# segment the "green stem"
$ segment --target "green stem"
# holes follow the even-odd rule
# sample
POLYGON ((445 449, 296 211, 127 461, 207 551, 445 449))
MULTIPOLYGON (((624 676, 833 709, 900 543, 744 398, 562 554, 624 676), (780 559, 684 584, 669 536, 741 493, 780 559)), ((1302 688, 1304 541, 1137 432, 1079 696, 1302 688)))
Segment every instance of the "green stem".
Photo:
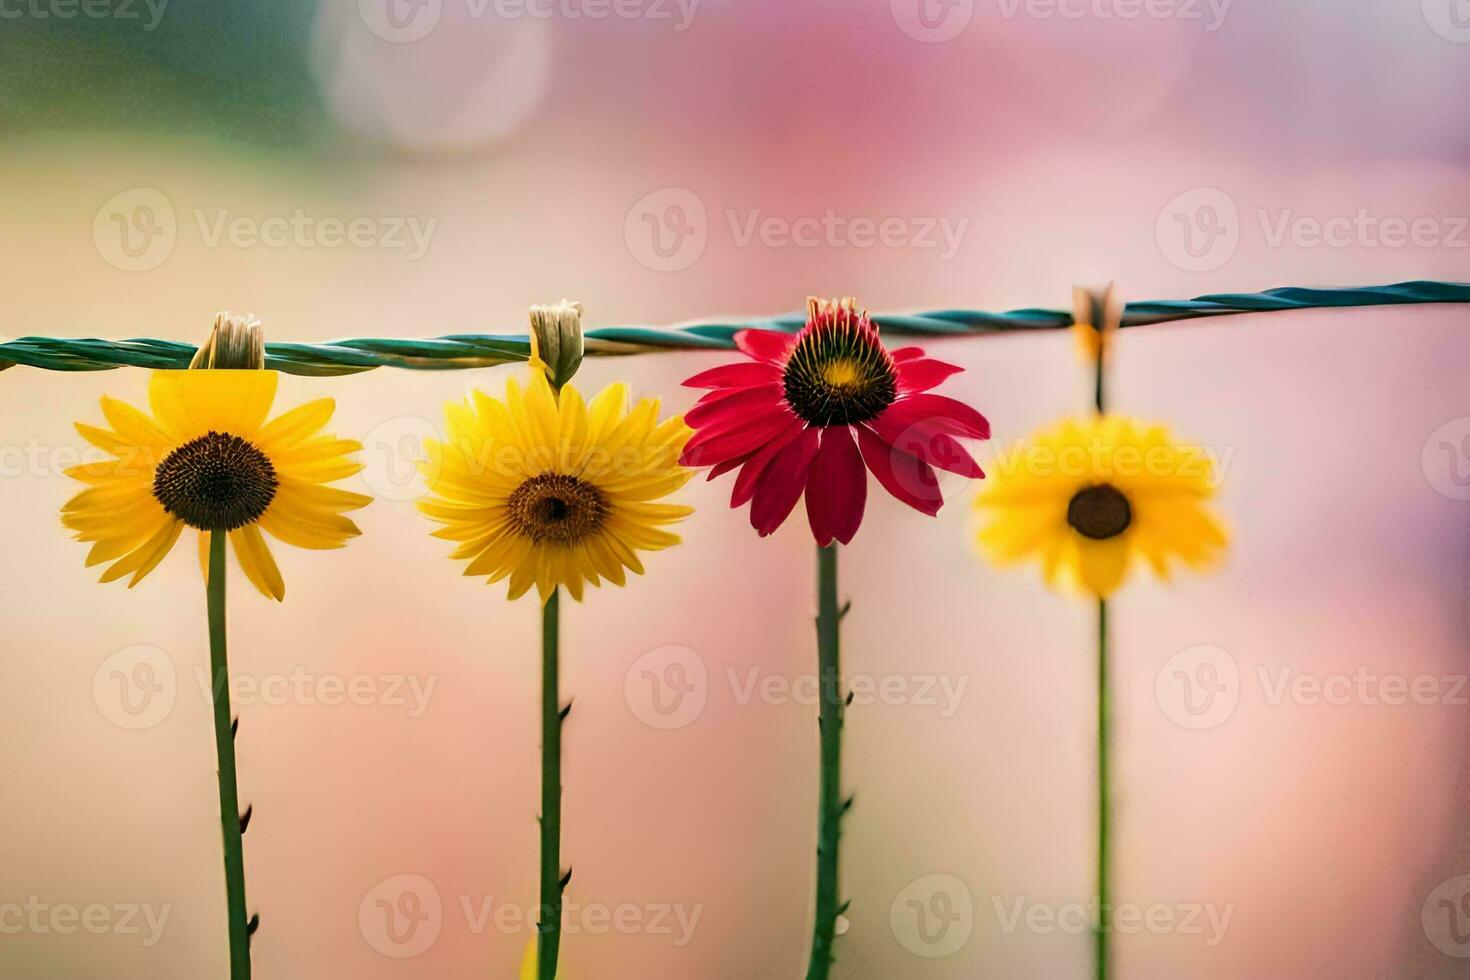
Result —
POLYGON ((211 663, 215 743, 217 754, 219 795, 226 881, 231 980, 250 980, 251 971, 243 857, 243 835, 238 798, 236 765, 227 658, 226 623, 226 581, 225 550, 227 534, 213 531, 210 535, 207 599, 211 663))
POLYGON ((1098 599, 1097 688, 1098 818, 1097 865, 1097 914, 1095 934, 1095 980, 1106 980, 1110 973, 1111 870, 1110 866, 1112 805, 1110 784, 1111 706, 1111 686, 1109 678, 1107 600, 1098 599))
POLYGON ((541 717, 542 743, 541 848, 540 863, 540 917, 538 925, 538 980, 556 980, 563 906, 562 897, 565 881, 561 872, 561 743, 562 715, 559 692, 559 589, 548 598, 543 608, 542 694, 541 717))
MULTIPOLYGON (((1111 968, 1110 931, 1111 915, 1111 881, 1110 860, 1111 838, 1111 782, 1110 763, 1111 741, 1111 694, 1108 658, 1108 610, 1106 598, 1099 598, 1097 629, 1097 745, 1098 767, 1097 915, 1095 931, 1095 980, 1107 980, 1111 968)), ((1106 387, 1106 338, 1103 339, 1095 364, 1095 384, 1094 401, 1097 414, 1102 415, 1107 412, 1106 387)))
POLYGON ((820 738, 820 781, 815 924, 806 980, 826 980, 832 962, 837 919, 846 906, 839 907, 839 849, 842 819, 847 807, 841 796, 841 756, 844 703, 841 691, 838 593, 837 586, 837 547, 835 543, 818 549, 818 611, 817 624, 820 703, 819 716, 820 738))

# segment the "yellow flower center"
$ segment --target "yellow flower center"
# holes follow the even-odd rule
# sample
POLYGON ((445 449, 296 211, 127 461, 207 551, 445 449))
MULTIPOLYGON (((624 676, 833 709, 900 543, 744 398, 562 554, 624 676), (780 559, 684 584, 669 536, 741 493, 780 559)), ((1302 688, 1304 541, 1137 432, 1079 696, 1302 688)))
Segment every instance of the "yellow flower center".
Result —
POLYGON ((516 530, 536 543, 572 544, 589 536, 601 528, 609 512, 607 500, 597 487, 569 475, 557 474, 544 474, 527 479, 511 493, 507 503, 510 521, 516 530))
POLYGON ((279 483, 273 464, 263 451, 239 436, 211 431, 171 451, 156 468, 152 489, 153 494, 166 511, 192 527, 208 531, 232 531, 257 521, 266 511, 275 497, 279 483))
POLYGON ((1087 487, 1077 492, 1070 500, 1067 511, 1067 523, 1085 537, 1095 540, 1105 540, 1122 534, 1132 523, 1132 509, 1127 497, 1119 490, 1109 484, 1100 484, 1087 487))

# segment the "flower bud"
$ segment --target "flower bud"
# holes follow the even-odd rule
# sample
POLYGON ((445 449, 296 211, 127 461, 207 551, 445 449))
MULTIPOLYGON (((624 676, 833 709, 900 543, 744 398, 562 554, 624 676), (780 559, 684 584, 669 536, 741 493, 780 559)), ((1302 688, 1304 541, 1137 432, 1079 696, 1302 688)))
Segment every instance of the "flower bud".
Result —
POLYGON ((265 365, 265 352, 263 332, 260 322, 253 314, 238 316, 225 311, 217 313, 209 335, 191 360, 190 369, 263 369, 265 365))
POLYGON ((584 352, 584 340, 581 320, 583 311, 582 304, 564 299, 559 303, 551 305, 533 305, 530 309, 531 339, 532 347, 531 356, 532 368, 544 368, 552 387, 558 390, 570 380, 579 368, 584 352))

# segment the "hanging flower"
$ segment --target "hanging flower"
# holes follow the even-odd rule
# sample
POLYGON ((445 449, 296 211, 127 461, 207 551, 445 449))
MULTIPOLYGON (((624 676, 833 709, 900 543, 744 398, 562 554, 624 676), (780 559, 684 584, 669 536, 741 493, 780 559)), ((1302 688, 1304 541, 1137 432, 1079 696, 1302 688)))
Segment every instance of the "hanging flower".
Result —
POLYGON ((693 511, 686 506, 656 502, 683 486, 692 474, 677 462, 690 430, 679 416, 658 422, 658 400, 640 399, 629 412, 627 385, 611 384, 588 403, 570 383, 554 393, 541 362, 533 350, 533 373, 527 388, 509 379, 504 400, 495 400, 476 390, 467 401, 446 405, 448 441, 427 443, 428 458, 420 465, 433 496, 420 502, 421 512, 443 525, 434 535, 460 544, 449 557, 469 561, 465 575, 485 576, 490 584, 509 577, 509 598, 516 599, 535 585, 543 603, 560 584, 580 601, 585 582, 597 587, 603 579, 624 586, 626 568, 642 575, 644 568, 636 552, 661 550, 681 540, 661 527, 679 521, 693 511))
POLYGON ((201 557, 207 554, 209 533, 227 533, 245 574, 261 593, 278 600, 285 598, 284 582, 261 530, 286 543, 308 549, 339 548, 360 531, 343 513, 369 504, 369 497, 325 485, 359 472, 362 465, 350 459, 361 444, 319 433, 335 411, 332 398, 311 401, 266 423, 277 389, 277 373, 264 370, 155 371, 148 387, 152 416, 116 399, 104 397, 100 404, 109 429, 78 423, 77 432, 111 458, 69 468, 66 474, 90 486, 64 504, 62 520, 78 540, 92 543, 86 565, 110 564, 100 579, 107 583, 130 575, 129 587, 137 584, 166 557, 186 526, 198 530, 201 557))
POLYGON ((712 368, 685 381, 687 387, 712 389, 685 418, 694 431, 681 460, 686 466, 713 467, 710 478, 738 469, 730 506, 751 504, 750 523, 764 537, 783 523, 804 493, 809 523, 818 545, 852 541, 865 510, 868 470, 895 498, 932 517, 943 504, 935 467, 979 479, 985 474, 956 438, 987 439, 990 425, 980 413, 957 400, 928 392, 962 368, 926 357, 918 346, 886 350, 870 317, 849 298, 838 301, 809 300, 807 323, 796 335, 764 330, 742 330, 734 340, 749 360, 712 368))
POLYGON ((1104 598, 1123 583, 1137 555, 1142 557, 1160 578, 1167 578, 1175 560, 1198 570, 1210 566, 1227 544, 1227 533, 1205 504, 1217 489, 1213 467, 1201 448, 1175 443, 1165 428, 1118 416, 1100 416, 1078 421, 1068 420, 1040 433, 997 462, 998 471, 976 500, 977 509, 993 517, 978 535, 982 549, 999 565, 1038 558, 1048 584, 1070 582, 1104 598))

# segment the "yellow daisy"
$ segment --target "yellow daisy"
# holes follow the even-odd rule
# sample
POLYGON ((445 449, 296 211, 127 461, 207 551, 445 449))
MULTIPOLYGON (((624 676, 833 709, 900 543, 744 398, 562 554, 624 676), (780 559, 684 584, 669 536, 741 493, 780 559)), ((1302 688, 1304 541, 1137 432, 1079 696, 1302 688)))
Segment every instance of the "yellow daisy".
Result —
POLYGON ((535 585, 543 603, 559 585, 580 601, 585 582, 597 587, 602 579, 624 586, 626 569, 644 572, 637 552, 659 550, 678 543, 679 537, 661 528, 691 514, 690 507, 657 502, 686 483, 693 473, 677 463, 690 431, 680 416, 658 422, 658 400, 641 399, 629 411, 627 385, 614 383, 587 403, 571 383, 555 391, 535 358, 531 378, 526 388, 509 379, 503 401, 476 391, 465 401, 446 405, 447 441, 428 441, 428 458, 420 465, 432 495, 419 503, 420 510, 442 526, 433 535, 459 544, 450 557, 469 561, 465 575, 486 576, 489 583, 509 578, 509 598, 516 599, 535 585))
POLYGON ((1216 492, 1214 467, 1202 448, 1174 442, 1165 427, 1111 415, 1063 422, 1040 433, 1000 459, 975 504, 992 518, 977 535, 982 548, 998 565, 1039 558, 1047 584, 1070 583, 1105 598, 1123 583, 1136 556, 1141 556, 1160 578, 1167 578, 1174 560, 1199 570, 1210 566, 1227 544, 1226 532, 1204 503, 1216 492))
POLYGON ((209 533, 227 533, 246 576, 264 595, 281 600, 285 586, 261 529, 285 543, 308 549, 338 548, 360 531, 343 513, 367 505, 369 497, 325 485, 357 473, 362 466, 349 457, 361 444, 319 433, 334 412, 333 399, 314 400, 266 422, 277 389, 277 373, 263 370, 155 371, 148 386, 151 416, 119 400, 104 396, 100 404, 109 429, 78 423, 77 432, 111 458, 68 468, 67 475, 89 485, 63 506, 62 522, 82 541, 91 543, 87 566, 111 562, 100 579, 107 583, 130 575, 129 588, 138 583, 168 554, 186 526, 198 530, 201 561, 207 554, 209 533))

